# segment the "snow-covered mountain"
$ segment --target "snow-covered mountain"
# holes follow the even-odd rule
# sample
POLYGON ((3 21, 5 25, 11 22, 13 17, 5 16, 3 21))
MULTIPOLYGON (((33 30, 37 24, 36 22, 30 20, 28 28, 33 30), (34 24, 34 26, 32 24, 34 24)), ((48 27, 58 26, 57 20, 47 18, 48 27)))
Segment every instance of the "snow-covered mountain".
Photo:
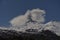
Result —
POLYGON ((43 10, 37 8, 37 9, 28 10, 24 15, 16 16, 18 17, 13 18, 10 22, 12 26, 11 29, 17 30, 20 31, 24 31, 24 33, 26 29, 37 29, 38 31, 45 30, 50 30, 54 32, 58 35, 60 35, 60 21, 52 21, 45 23, 45 16, 46 12, 43 10))
POLYGON ((54 33, 48 30, 43 30, 40 32, 34 32, 36 33, 28 32, 29 31, 25 32, 18 31, 12 30, 4 30, 0 29, 0 40, 60 40, 60 36, 58 36, 54 33))
MULTIPOLYGON (((46 39, 46 40, 50 40, 50 38, 52 38, 51 40, 53 39, 53 40, 58 40, 60 38, 59 36, 60 36, 60 22, 59 21, 50 21, 51 22, 45 23, 45 11, 37 8, 37 9, 29 10, 23 15, 18 16, 12 19, 10 22, 11 27, 6 28, 6 27, 0 27, 0 38, 2 38, 2 39, 7 38, 7 39, 12 38, 11 40, 13 40, 13 38, 16 38, 17 37, 19 39, 20 37, 23 38, 23 37, 28 36, 26 38, 29 37, 29 38, 31 40, 30 38, 32 38, 30 36, 33 36, 35 38, 34 36, 36 36, 38 39, 41 40, 41 39, 39 39, 41 37, 42 34, 42 39, 46 37, 47 38, 48 35, 49 35, 49 39, 46 39), (53 38, 56 38, 56 39, 53 39, 53 38), (48 30, 47 32, 46 30, 48 30), (54 35, 53 37, 52 35, 54 35), (51 32, 49 33, 49 32, 51 32), (50 34, 50 33, 52 33, 50 34), (3 37, 3 36, 5 36, 3 37), (56 36, 54 37, 54 36, 56 36), (51 36, 50 35, 51 35, 51 36), (56 38, 57 37, 57 38, 56 38)), ((34 39, 34 40, 36 40, 36 39, 34 39)), ((15 40, 15 39, 14 39, 15 40)), ((32 40, 33 40, 33 39, 32 40)))

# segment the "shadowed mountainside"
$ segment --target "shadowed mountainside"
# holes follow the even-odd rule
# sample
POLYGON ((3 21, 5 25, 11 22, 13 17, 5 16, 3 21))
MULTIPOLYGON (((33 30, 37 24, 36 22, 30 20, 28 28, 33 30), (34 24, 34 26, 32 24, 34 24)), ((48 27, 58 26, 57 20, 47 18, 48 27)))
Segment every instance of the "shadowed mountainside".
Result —
POLYGON ((27 32, 20 32, 13 30, 4 30, 0 29, 0 40, 60 40, 60 36, 58 36, 54 33, 48 30, 43 31, 45 30, 43 30, 40 32, 35 33, 37 32, 33 33, 27 32))

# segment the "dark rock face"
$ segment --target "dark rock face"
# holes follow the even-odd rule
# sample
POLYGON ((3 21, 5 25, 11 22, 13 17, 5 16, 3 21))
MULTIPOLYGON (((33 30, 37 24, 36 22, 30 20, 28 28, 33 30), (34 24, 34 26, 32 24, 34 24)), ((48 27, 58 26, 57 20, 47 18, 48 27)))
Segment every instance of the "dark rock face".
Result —
POLYGON ((28 29, 24 31, 28 32, 38 32, 38 30, 36 29, 28 29))
POLYGON ((34 34, 27 32, 29 33, 23 32, 18 32, 14 30, 0 30, 0 40, 60 40, 60 36, 58 36, 54 33, 48 30, 45 30, 44 32, 44 30, 40 32, 36 33, 32 33, 34 34))

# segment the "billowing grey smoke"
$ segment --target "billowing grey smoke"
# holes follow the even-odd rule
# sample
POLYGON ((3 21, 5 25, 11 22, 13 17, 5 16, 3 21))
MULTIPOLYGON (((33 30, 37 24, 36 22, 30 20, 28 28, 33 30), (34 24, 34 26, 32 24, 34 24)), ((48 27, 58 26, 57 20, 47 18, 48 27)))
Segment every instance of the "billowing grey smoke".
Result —
POLYGON ((40 9, 31 9, 33 10, 29 10, 23 15, 18 16, 14 18, 10 21, 9 21, 12 26, 9 28, 4 28, 0 27, 0 29, 7 29, 11 30, 24 31, 27 29, 38 29, 38 31, 45 30, 50 30, 54 32, 58 35, 60 35, 60 22, 56 21, 51 21, 47 23, 44 24, 45 20, 44 16, 45 18, 45 11, 40 9))

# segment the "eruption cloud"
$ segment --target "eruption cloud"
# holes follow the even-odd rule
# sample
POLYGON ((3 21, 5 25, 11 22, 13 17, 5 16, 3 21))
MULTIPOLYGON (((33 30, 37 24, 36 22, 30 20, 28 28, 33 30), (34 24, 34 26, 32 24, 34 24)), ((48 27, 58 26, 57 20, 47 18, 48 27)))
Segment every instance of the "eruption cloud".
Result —
MULTIPOLYGON (((13 30, 21 31, 25 31, 27 29, 37 29, 38 31, 45 30, 50 30, 54 32, 58 35, 60 35, 60 22, 56 21, 51 21, 47 23, 45 23, 45 14, 46 12, 45 11, 38 8, 37 9, 27 10, 27 12, 23 15, 18 16, 9 21, 12 26, 8 28, 4 28, 6 29, 13 30)), ((4 29, 3 27, 2 29, 4 29)))
POLYGON ((28 10, 25 14, 25 15, 18 16, 11 20, 10 22, 13 27, 13 28, 17 29, 17 28, 25 30, 28 29, 37 29, 41 27, 39 26, 42 26, 45 20, 44 17, 45 11, 40 9, 34 9, 32 10, 28 10))

